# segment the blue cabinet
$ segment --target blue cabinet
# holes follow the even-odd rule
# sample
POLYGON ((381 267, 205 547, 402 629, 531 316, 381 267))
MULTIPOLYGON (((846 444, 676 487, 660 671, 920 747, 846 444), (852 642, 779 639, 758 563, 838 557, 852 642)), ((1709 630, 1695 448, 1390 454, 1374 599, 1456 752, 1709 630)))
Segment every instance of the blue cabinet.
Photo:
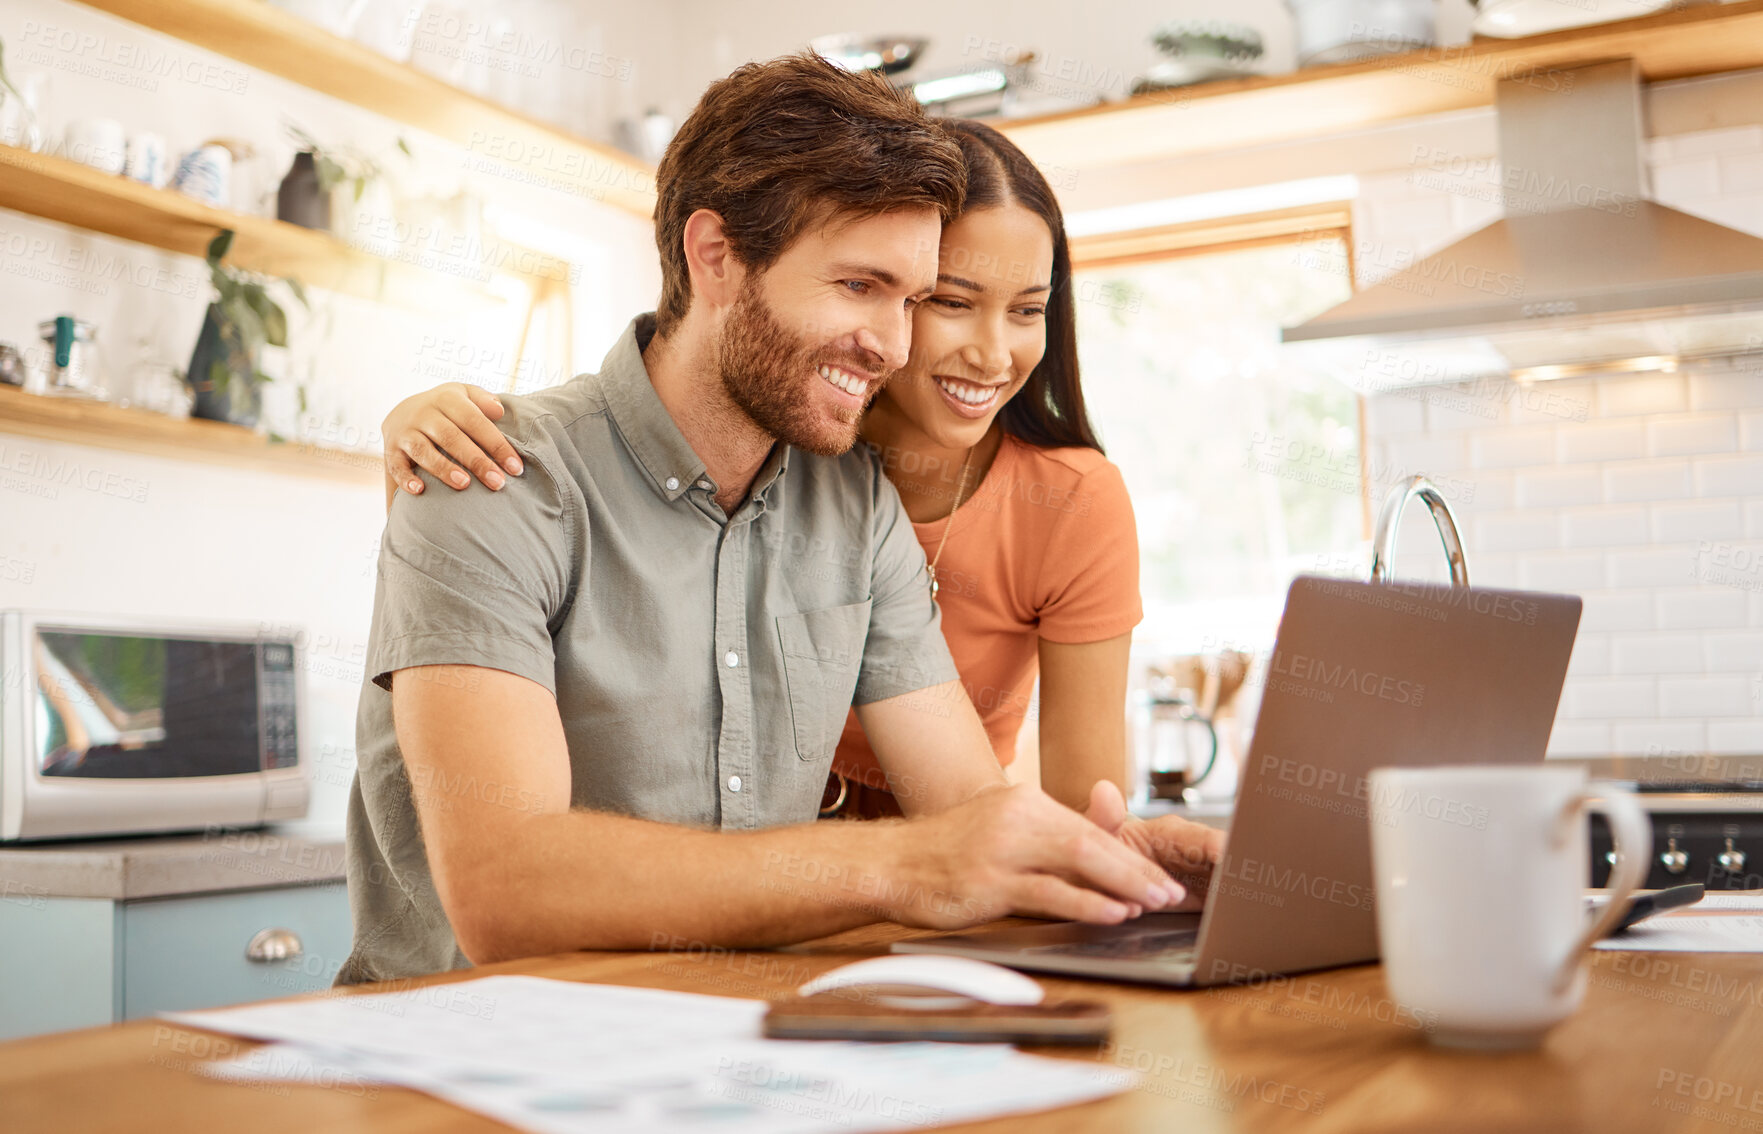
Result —
POLYGON ((169 1010, 205 1008, 299 994, 328 987, 349 952, 352 931, 345 885, 336 883, 126 900, 32 896, 0 898, 0 1039, 106 1024, 169 1010))

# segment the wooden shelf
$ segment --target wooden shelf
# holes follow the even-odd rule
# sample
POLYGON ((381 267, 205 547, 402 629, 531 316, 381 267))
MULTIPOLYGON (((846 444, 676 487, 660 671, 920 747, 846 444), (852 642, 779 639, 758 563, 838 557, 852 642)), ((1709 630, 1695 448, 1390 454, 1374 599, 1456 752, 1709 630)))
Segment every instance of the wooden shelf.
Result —
POLYGON ((37 395, 0 385, 0 432, 232 467, 246 467, 364 486, 382 485, 384 477, 381 455, 295 442, 275 442, 249 429, 224 423, 193 419, 180 420, 141 410, 78 399, 37 395))
POLYGON ((1121 102, 1050 116, 999 123, 999 127, 1042 167, 1087 168, 1122 165, 1333 134, 1430 114, 1491 106, 1499 79, 1622 57, 1634 57, 1646 81, 1676 79, 1763 66, 1763 0, 1683 8, 1647 17, 1521 39, 1481 39, 1461 47, 1437 47, 1369 60, 1312 68, 1289 74, 1224 80, 1139 96, 1121 102))
POLYGON ((158 189, 57 157, 0 146, 0 207, 202 259, 210 241, 223 228, 237 233, 225 262, 244 269, 297 279, 304 286, 324 288, 425 311, 465 311, 504 301, 481 282, 369 254, 325 233, 274 220, 216 209, 173 191, 158 189))
POLYGON ((365 46, 335 35, 260 0, 81 0, 92 7, 215 52, 451 141, 520 177, 526 175, 569 192, 605 202, 648 219, 655 205, 654 170, 632 157, 461 90, 409 66, 396 63, 365 46))

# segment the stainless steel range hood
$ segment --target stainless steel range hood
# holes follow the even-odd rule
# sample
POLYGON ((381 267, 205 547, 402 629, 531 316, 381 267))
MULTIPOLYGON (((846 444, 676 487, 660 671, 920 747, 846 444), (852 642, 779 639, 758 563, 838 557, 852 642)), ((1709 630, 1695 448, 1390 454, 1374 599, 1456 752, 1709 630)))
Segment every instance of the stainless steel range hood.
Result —
POLYGON ((1763 361, 1763 240, 1647 200, 1638 71, 1632 59, 1500 81, 1496 97, 1505 217, 1365 290, 1303 325, 1283 331, 1284 341, 1314 343, 1331 366, 1353 372, 1355 386, 1429 385, 1507 374, 1521 381, 1586 373, 1671 369, 1690 360, 1749 355, 1763 361))

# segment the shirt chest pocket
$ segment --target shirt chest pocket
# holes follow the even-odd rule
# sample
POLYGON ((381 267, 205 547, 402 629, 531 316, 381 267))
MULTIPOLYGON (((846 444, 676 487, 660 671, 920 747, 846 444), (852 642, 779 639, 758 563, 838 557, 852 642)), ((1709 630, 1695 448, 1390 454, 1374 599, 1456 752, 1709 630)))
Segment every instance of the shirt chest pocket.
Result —
POLYGON ((797 755, 804 761, 830 761, 853 698, 863 655, 872 603, 866 600, 857 603, 784 615, 776 618, 797 755))

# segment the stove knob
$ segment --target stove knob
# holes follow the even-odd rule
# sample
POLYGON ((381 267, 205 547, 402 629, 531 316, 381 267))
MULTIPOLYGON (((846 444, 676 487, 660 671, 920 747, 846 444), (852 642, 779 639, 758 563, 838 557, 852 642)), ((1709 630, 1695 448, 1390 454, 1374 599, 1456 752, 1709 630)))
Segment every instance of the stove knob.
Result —
POLYGON ((1725 842, 1725 850, 1717 856, 1716 860, 1721 869, 1729 873, 1741 873, 1744 869, 1747 860, 1744 852, 1735 848, 1732 839, 1728 838, 1725 842))
POLYGON ((1675 838, 1669 838, 1667 850, 1660 854, 1660 861, 1667 873, 1674 875, 1682 874, 1689 868, 1689 855, 1678 848, 1675 838))

